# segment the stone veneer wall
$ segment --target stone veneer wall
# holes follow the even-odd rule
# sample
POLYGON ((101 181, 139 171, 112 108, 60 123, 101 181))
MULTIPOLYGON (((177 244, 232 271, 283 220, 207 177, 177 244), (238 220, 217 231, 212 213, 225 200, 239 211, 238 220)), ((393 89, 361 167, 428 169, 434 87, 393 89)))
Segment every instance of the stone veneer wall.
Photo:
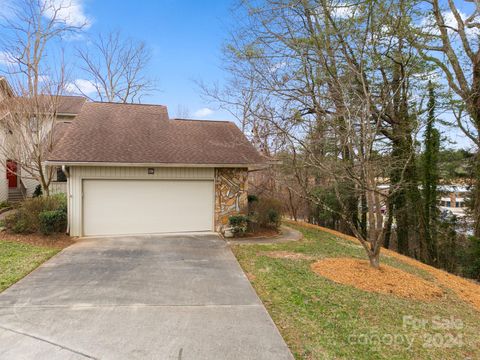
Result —
POLYGON ((246 215, 248 204, 247 192, 248 178, 248 169, 244 168, 217 168, 215 171, 215 228, 217 232, 222 232, 224 227, 228 225, 228 220, 229 216, 242 213, 246 215))

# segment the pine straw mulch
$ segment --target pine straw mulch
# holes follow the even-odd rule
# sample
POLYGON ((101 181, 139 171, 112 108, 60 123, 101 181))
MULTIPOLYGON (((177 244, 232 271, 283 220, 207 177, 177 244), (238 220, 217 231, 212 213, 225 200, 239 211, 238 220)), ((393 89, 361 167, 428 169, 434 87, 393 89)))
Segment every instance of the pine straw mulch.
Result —
MULTIPOLYGON (((456 295, 480 311, 480 286, 471 280, 454 275, 442 270, 435 268, 394 252, 390 250, 386 250, 389 256, 396 257, 403 262, 413 266, 415 266, 428 272, 433 275, 440 284, 454 291, 456 295), (396 255, 391 255, 392 253, 396 255)), ((385 249, 381 250, 385 252, 385 249)))
POLYGON ((63 233, 59 234, 53 234, 48 236, 39 234, 17 234, 6 231, 2 231, 0 234, 0 241, 8 241, 24 243, 31 245, 44 247, 57 248, 62 249, 72 245, 75 241, 73 238, 63 233))
MULTIPOLYGON (((382 254, 389 256, 428 272, 435 277, 436 281, 441 285, 453 290, 457 296, 466 302, 470 304, 480 312, 480 285, 470 280, 449 273, 400 254, 392 250, 386 249, 382 249, 382 254)), ((357 238, 323 227, 299 221, 286 221, 301 226, 326 232, 341 238, 359 243, 357 238)))
POLYGON ((434 284, 402 270, 386 265, 381 265, 378 270, 371 267, 368 261, 351 258, 329 258, 315 262, 311 266, 312 270, 316 273, 338 283, 355 287, 361 290, 389 295, 394 295, 405 298, 418 300, 427 301, 442 297, 443 291, 434 284))

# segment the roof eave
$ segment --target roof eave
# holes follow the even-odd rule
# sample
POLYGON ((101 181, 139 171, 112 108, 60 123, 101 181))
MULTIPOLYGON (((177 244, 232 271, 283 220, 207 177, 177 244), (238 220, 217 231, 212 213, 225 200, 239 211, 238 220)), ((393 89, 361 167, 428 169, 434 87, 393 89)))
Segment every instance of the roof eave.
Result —
POLYGON ((139 163, 117 162, 102 162, 74 161, 52 160, 47 160, 44 164, 51 166, 58 166, 62 165, 69 166, 73 166, 114 167, 181 167, 214 168, 238 168, 259 169, 268 167, 270 165, 266 163, 192 163, 139 163))
POLYGON ((74 117, 75 117, 79 114, 77 113, 75 113, 61 112, 57 112, 56 115, 59 116, 74 117))
POLYGON ((5 77, 1 77, 0 75, 0 83, 4 84, 4 88, 9 96, 14 97, 15 95, 15 93, 13 89, 5 77))

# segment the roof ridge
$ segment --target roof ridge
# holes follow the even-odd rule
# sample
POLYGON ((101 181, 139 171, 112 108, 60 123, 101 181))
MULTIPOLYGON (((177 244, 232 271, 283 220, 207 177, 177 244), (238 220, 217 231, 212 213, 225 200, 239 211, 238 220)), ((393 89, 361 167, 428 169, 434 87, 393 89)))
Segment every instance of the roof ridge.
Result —
POLYGON ((143 106, 147 106, 162 107, 167 108, 167 106, 162 104, 154 104, 148 103, 150 104, 144 103, 123 103, 119 102, 101 101, 92 101, 88 103, 91 104, 104 104, 121 105, 125 105, 132 106, 130 105, 143 106))
MULTIPOLYGON (((78 95, 70 95, 52 94, 38 94, 37 97, 64 97, 75 98, 79 98, 87 100, 88 99, 84 96, 78 95)), ((19 98, 25 97, 27 96, 19 96, 19 98)))
POLYGON ((77 98, 81 98, 86 100, 88 99, 84 96, 78 95, 45 95, 47 96, 51 96, 66 97, 77 98))
POLYGON ((202 121, 205 122, 224 123, 230 123, 235 125, 236 124, 232 121, 226 120, 221 120, 203 119, 195 119, 177 118, 173 118, 169 120, 176 121, 187 121, 198 122, 202 121))

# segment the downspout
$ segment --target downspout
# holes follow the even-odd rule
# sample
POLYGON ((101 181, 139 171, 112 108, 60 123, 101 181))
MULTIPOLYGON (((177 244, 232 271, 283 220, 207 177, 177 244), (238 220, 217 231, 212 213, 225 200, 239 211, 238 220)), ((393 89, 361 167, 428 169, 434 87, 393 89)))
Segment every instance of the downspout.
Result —
POLYGON ((65 175, 67 179, 67 205, 67 223, 66 234, 70 235, 70 213, 71 215, 70 208, 70 174, 68 168, 64 165, 61 166, 62 171, 65 175))

